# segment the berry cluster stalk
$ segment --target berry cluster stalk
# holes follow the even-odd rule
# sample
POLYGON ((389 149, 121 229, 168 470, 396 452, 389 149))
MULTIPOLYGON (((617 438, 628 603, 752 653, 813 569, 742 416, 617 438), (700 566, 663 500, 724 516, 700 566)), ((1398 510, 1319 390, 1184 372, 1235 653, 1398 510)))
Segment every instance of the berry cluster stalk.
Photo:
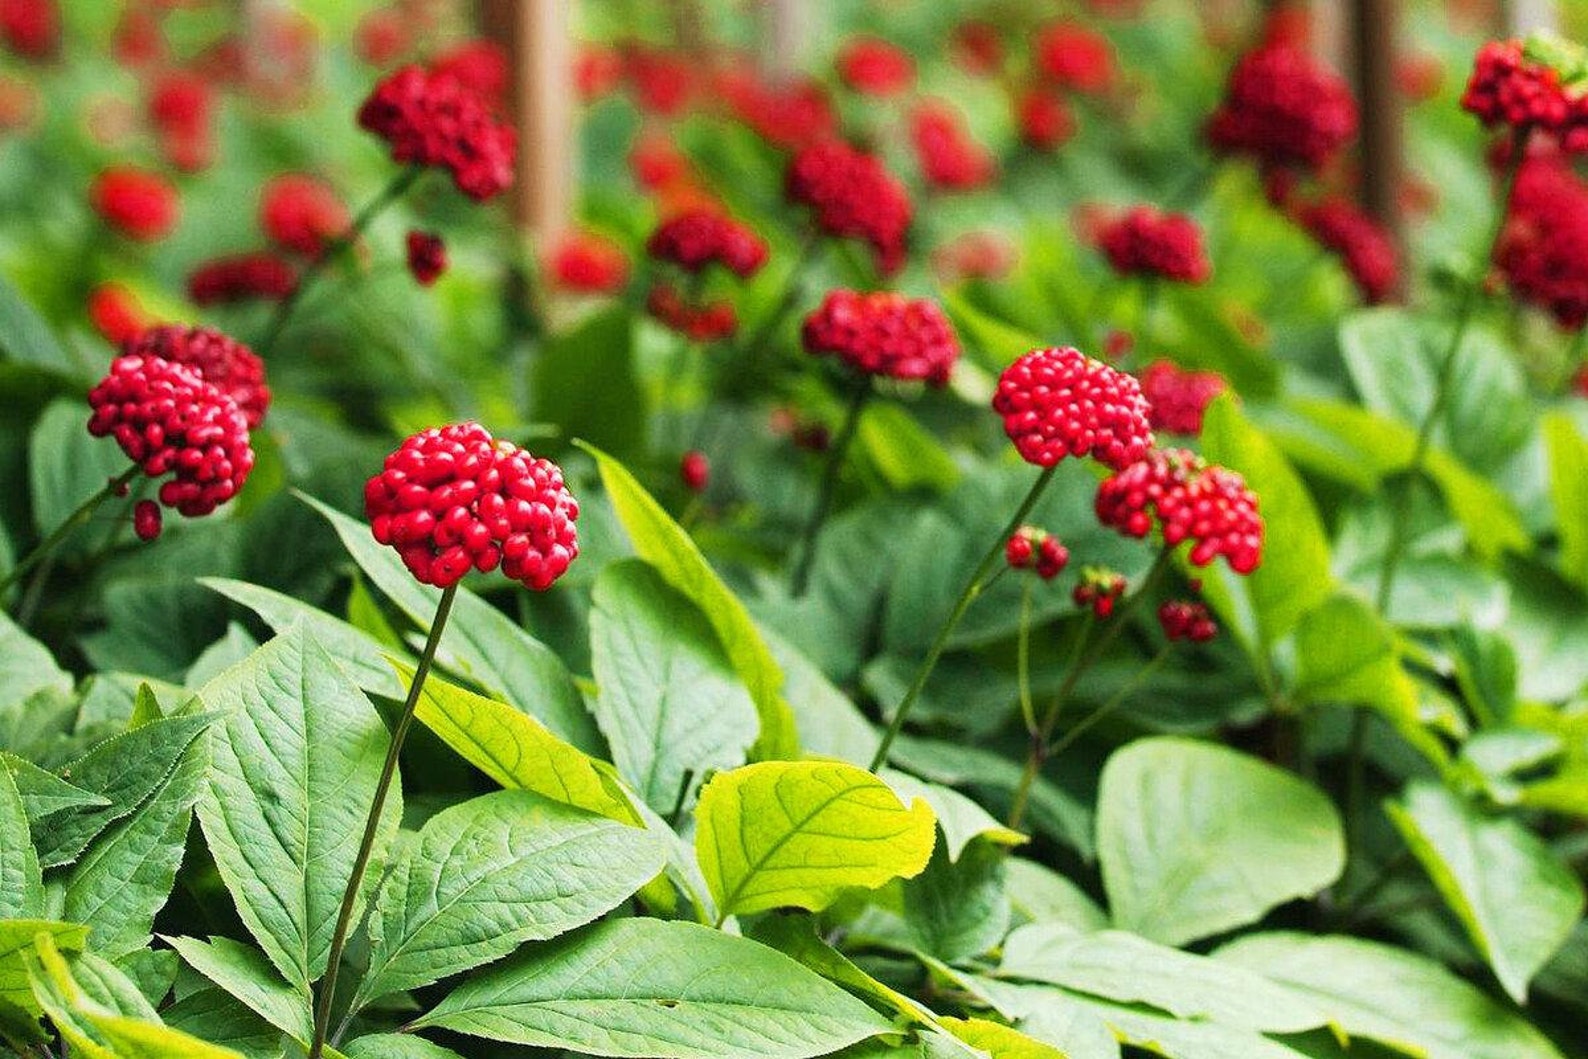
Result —
POLYGON ((256 347, 258 354, 268 354, 274 347, 308 289, 333 260, 354 246, 376 217, 410 189, 424 171, 420 166, 409 166, 403 170, 378 194, 366 204, 343 234, 326 244, 305 268, 292 290, 278 305, 256 347))
POLYGON ((443 590, 422 653, 399 718, 392 734, 388 751, 378 782, 354 865, 345 890, 329 952, 325 975, 320 985, 314 1023, 314 1034, 307 1059, 321 1059, 326 1044, 341 959, 353 925, 353 914, 372 853, 384 806, 396 773, 401 749, 414 718, 418 702, 441 640, 458 589, 455 583, 443 590))
POLYGON ((1003 559, 1006 542, 1022 525, 1055 475, 1056 465, 1044 469, 1036 480, 1009 522, 999 534, 972 574, 945 623, 939 630, 913 683, 896 709, 868 767, 874 773, 885 763, 892 746, 947 646, 948 640, 974 601, 983 591, 1003 559))
POLYGON ((113 479, 76 509, 29 554, 0 579, 0 596, 4 593, 49 555, 74 531, 89 520, 102 504, 122 491, 141 470, 135 465, 113 479))
POLYGON ((840 469, 856 434, 865 407, 873 393, 870 376, 861 376, 857 381, 846 409, 844 420, 828 452, 814 507, 801 535, 799 555, 791 581, 792 594, 797 598, 803 596, 807 588, 821 528, 830 510, 840 469))

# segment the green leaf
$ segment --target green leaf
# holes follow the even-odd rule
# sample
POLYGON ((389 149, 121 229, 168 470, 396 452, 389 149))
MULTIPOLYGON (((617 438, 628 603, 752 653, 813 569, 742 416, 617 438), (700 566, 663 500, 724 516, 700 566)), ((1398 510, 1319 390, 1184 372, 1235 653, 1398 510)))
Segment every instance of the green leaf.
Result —
POLYGON ((156 916, 170 896, 184 854, 192 813, 208 765, 204 741, 196 740, 186 750, 173 770, 132 815, 106 829, 71 868, 64 885, 63 916, 72 921, 94 924, 93 945, 95 952, 113 959, 143 947, 148 939, 156 916))
POLYGON ((959 1018, 945 1017, 939 1020, 941 1025, 956 1037, 972 1047, 986 1053, 989 1059, 1067 1059, 1066 1054, 1058 1049, 1010 1027, 981 1018, 959 1018))
POLYGON ((667 814, 677 803, 685 776, 703 777, 711 771, 742 765, 760 727, 755 705, 700 609, 665 582, 652 566, 634 559, 607 565, 595 581, 590 626, 593 671, 599 690, 594 710, 619 772, 655 810, 667 814))
POLYGON ((950 861, 943 841, 936 845, 926 869, 902 885, 905 920, 921 951, 945 961, 956 961, 983 954, 1002 941, 1012 914, 1007 880, 1005 851, 990 841, 974 841, 957 861, 950 861))
POLYGON ((792 906, 820 912, 849 888, 875 888, 895 878, 915 876, 925 868, 935 842, 936 826, 930 808, 921 800, 908 807, 876 776, 848 764, 821 762, 765 762, 718 774, 703 788, 696 810, 696 854, 722 917, 792 906))
POLYGON ((1354 1037, 1370 1038, 1422 1059, 1560 1059, 1560 1053, 1522 1017, 1432 961, 1397 947, 1346 937, 1315 937, 1294 932, 1250 935, 1218 950, 1214 958, 1247 968, 1312 999, 1334 1025, 1354 1037))
POLYGON ((1210 1021, 1258 1032, 1296 1033, 1323 1025, 1327 1019, 1312 1002, 1251 972, 1204 957, 1178 951, 1119 930, 1080 935, 1054 925, 1035 925, 1019 928, 1006 940, 1000 976, 1038 981, 1124 1004, 1145 1004, 1181 1019, 1210 1021))
POLYGON ((949 291, 944 298, 944 304, 950 315, 969 352, 977 355, 978 362, 985 368, 994 372, 1000 372, 1021 355, 1049 344, 977 307, 958 291, 949 291))
POLYGON ((985 838, 991 843, 1006 847, 1022 845, 1030 840, 1025 835, 1004 826, 976 802, 950 787, 925 781, 893 769, 884 769, 879 775, 905 803, 924 801, 931 809, 943 833, 944 847, 950 861, 958 860, 965 848, 978 838, 985 838))
POLYGON ((29 636, 0 610, 0 710, 19 703, 43 689, 69 693, 72 688, 72 679, 58 664, 45 646, 29 636))
POLYGON ((162 786, 192 744, 217 718, 212 714, 189 714, 158 720, 106 740, 60 771, 62 778, 105 799, 108 804, 56 814, 43 823, 39 836, 40 860, 45 869, 70 863, 109 825, 131 814, 162 786))
POLYGON ((962 475, 952 456, 935 436, 899 405, 872 401, 866 408, 859 425, 856 440, 858 447, 892 490, 903 491, 921 488, 944 492, 954 488, 962 475))
POLYGON ((1057 989, 1041 987, 1009 987, 1022 989, 1022 998, 1030 1000, 1030 1006, 1020 1015, 1019 1028, 1026 1034, 1059 1047, 1071 1059, 1120 1059, 1120 1046, 1112 1031, 1096 1012, 1057 989))
MULTIPOLYGON (((602 750, 601 738, 566 667, 556 654, 479 596, 460 586, 454 602, 453 618, 438 652, 443 665, 479 684, 488 692, 530 713, 563 739, 590 753, 602 750)), ((302 499, 328 520, 359 567, 417 626, 426 631, 439 603, 440 590, 417 583, 392 549, 377 544, 368 526, 306 495, 302 499)))
POLYGON ((74 977, 88 999, 114 1013, 155 1021, 160 1021, 153 1005, 140 990, 138 984, 114 964, 94 952, 83 952, 74 956, 68 961, 74 977))
POLYGON ((772 948, 693 924, 645 919, 624 919, 596 925, 529 950, 465 983, 412 1028, 437 1027, 506 1042, 598 1055, 676 1059, 719 1059, 724 1056, 769 1059, 809 1059, 891 1030, 890 1023, 857 999, 772 948))
POLYGON ((416 988, 505 956, 526 941, 546 940, 581 926, 616 907, 662 870, 664 857, 660 842, 645 830, 563 805, 527 791, 501 791, 466 801, 434 815, 396 861, 381 888, 370 921, 371 950, 369 967, 354 1006, 396 991, 416 988))
POLYGON ((245 1059, 240 1053, 160 1024, 137 1020, 120 1015, 89 1012, 84 1016, 104 1038, 118 1059, 245 1059))
POLYGON ((0 1002, 14 1005, 35 1016, 41 1012, 31 988, 26 957, 33 952, 36 939, 41 935, 48 935, 59 949, 80 950, 86 943, 90 928, 86 925, 31 919, 0 919, 0 1002))
POLYGON ((1105 929, 1110 925, 1108 916, 1081 888, 1063 876, 1038 863, 1018 857, 1008 857, 1008 871, 1013 910, 1017 915, 1033 923, 1058 923, 1080 932, 1091 932, 1105 929))
POLYGON ((163 937, 189 966, 271 1025, 306 1046, 313 1035, 313 1018, 310 993, 297 989, 282 980, 268 959, 261 951, 225 937, 212 937, 209 942, 187 937, 163 937))
MULTIPOLYGON (((615 305, 566 332, 547 339, 535 358, 532 375, 532 418, 538 422, 558 425, 564 437, 582 437, 628 460, 643 453, 647 437, 648 404, 635 374, 632 315, 625 305, 615 305)), ((690 350, 689 356, 703 355, 690 350)))
POLYGON ((63 780, 20 756, 0 750, 0 768, 9 773, 16 787, 21 804, 30 826, 37 830, 41 821, 56 813, 71 809, 102 807, 110 804, 107 798, 84 790, 63 780))
POLYGON ((1112 754, 1103 770, 1098 798, 1098 846, 1104 883, 1116 925, 1173 946, 1254 922, 1277 904, 1316 893, 1337 879, 1344 865, 1344 844, 1339 817, 1327 796, 1289 773, 1226 748, 1177 737, 1141 739, 1112 754))
POLYGON ((37 853, 31 839, 27 813, 9 768, 0 768, 0 919, 24 919, 40 916, 44 911, 44 894, 41 870, 37 853))
POLYGON ((607 494, 638 555, 654 566, 664 579, 698 607, 717 634, 720 643, 749 690, 760 717, 760 735, 755 754, 762 759, 792 758, 799 752, 792 711, 782 697, 784 675, 745 608, 711 568, 691 537, 678 525, 622 464, 599 450, 586 447, 597 463, 607 494))
MULTIPOLYGON (((205 702, 224 715, 223 727, 211 741, 212 768, 197 809, 210 851, 243 921, 288 982, 302 990, 323 973, 334 925, 391 739, 371 703, 301 626, 271 640, 251 657, 221 674, 200 691, 205 702)), ((372 886, 401 815, 400 784, 394 784, 378 833, 367 890, 372 886)))
POLYGON ((1400 802, 1386 803, 1386 811, 1506 990, 1520 1004, 1526 1001, 1528 983, 1565 942, 1584 910, 1583 886, 1547 845, 1514 820, 1487 816, 1441 786, 1419 781, 1409 786, 1400 802))
POLYGON ((212 1043, 232 1048, 253 1059, 283 1059, 285 1054, 284 1037, 279 1029, 271 1025, 227 992, 218 988, 201 988, 184 996, 163 1010, 162 1017, 168 1027, 198 1036, 212 1043))
MULTIPOLYGON (((104 490, 108 481, 128 470, 132 463, 111 438, 94 438, 86 432, 85 404, 79 399, 61 399, 47 407, 34 426, 29 442, 29 479, 35 528, 41 536, 54 531, 90 498, 104 490)), ((80 527, 66 545, 69 549, 80 548, 85 537, 80 527)))
POLYGON ((375 1034, 361 1037, 349 1043, 344 1050, 347 1059, 463 1059, 457 1053, 410 1034, 375 1034))
POLYGON ((1578 431, 1572 418, 1560 412, 1544 417, 1543 430, 1547 445, 1550 491, 1561 543, 1559 563, 1563 574, 1581 588, 1588 589, 1588 442, 1578 431))
POLYGON ((74 378, 83 378, 89 369, 59 341, 44 318, 4 277, 0 277, 0 354, 11 361, 41 367, 74 378))
POLYGON ((1121 1042, 1170 1059, 1309 1059, 1304 1053, 1249 1030, 1213 1022, 1179 1020, 1143 1011, 1139 1009, 1074 994, 1070 994, 1082 1008, 1101 1018, 1121 1042))
POLYGON ((818 924, 815 917, 800 912, 760 917, 753 922, 750 935, 753 939, 777 949, 826 979, 893 1011, 911 1023, 929 1024, 933 1018, 930 1011, 914 1000, 871 976, 847 957, 818 936, 818 924))
MULTIPOLYGON (((504 788, 531 791, 550 799, 634 825, 640 821, 612 767, 558 738, 534 718, 513 708, 448 683, 432 673, 425 682, 415 715, 447 745, 504 788)), ((404 665, 396 666, 405 684, 411 680, 414 672, 404 665)))
POLYGON ((1243 587, 1249 598, 1264 649, 1286 635, 1306 612, 1327 599, 1333 590, 1328 540, 1315 505, 1305 485, 1274 444, 1260 430, 1243 417, 1234 398, 1227 395, 1216 400, 1206 411, 1201 445, 1206 458, 1240 473, 1258 497, 1267 541, 1260 567, 1247 577, 1231 579, 1243 587))

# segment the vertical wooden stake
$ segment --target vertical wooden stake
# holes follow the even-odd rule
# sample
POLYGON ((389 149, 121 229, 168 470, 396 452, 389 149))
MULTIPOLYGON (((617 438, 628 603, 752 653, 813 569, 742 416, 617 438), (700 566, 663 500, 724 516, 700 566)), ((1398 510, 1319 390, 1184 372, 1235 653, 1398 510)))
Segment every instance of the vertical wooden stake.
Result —
POLYGON ((817 5, 810 0, 758 0, 758 9, 761 20, 761 55, 763 70, 772 80, 787 81, 802 70, 811 34, 811 23, 817 5))
POLYGON ((1559 31, 1560 26, 1559 11, 1555 0, 1511 0, 1507 6, 1507 33, 1511 36, 1524 37, 1535 31, 1559 31))
POLYGON ((1351 34, 1354 80, 1361 111, 1361 173, 1360 196, 1363 207, 1389 229, 1398 245, 1405 248, 1400 199, 1404 168, 1404 105, 1395 85, 1394 70, 1401 29, 1400 0, 1353 0, 1351 34))

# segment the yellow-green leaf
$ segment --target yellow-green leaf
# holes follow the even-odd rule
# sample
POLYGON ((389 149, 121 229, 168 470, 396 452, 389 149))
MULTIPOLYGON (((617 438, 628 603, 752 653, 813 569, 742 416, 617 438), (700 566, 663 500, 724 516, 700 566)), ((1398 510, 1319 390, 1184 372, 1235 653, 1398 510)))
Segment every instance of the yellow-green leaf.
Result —
POLYGON ((1560 540, 1560 566, 1564 575, 1580 587, 1588 588, 1588 441, 1578 431, 1570 417, 1561 412, 1545 417, 1543 427, 1549 458, 1550 486, 1560 540))
POLYGON ((1050 1045, 1035 1039, 1008 1026, 985 1019, 944 1017, 939 1020, 940 1025, 966 1044, 985 1053, 992 1059, 1067 1059, 1066 1053, 1050 1045))
POLYGON ((86 925, 40 920, 4 919, 0 922, 0 1002, 11 1004, 37 1016, 41 1011, 34 998, 24 954, 32 952, 38 935, 49 935, 59 949, 80 950, 85 944, 90 929, 86 925))

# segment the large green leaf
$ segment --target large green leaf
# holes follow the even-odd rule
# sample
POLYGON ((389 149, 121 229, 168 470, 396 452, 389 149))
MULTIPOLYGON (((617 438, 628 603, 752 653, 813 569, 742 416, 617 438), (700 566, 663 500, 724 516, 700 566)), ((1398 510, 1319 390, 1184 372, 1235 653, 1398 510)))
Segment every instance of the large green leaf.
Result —
POLYGON ((1577 586, 1588 590, 1588 443, 1569 416, 1558 413, 1546 417, 1543 426, 1548 451, 1550 489, 1560 540, 1560 566, 1563 574, 1577 586))
POLYGON ((9 769, 0 766, 0 919, 25 919, 41 915, 44 910, 44 895, 41 869, 36 851, 31 839, 28 818, 20 795, 9 769))
POLYGON ((1305 1053, 1248 1029, 1205 1020, 1180 1020, 1128 1006, 1071 993, 1072 997, 1079 1006, 1100 1018, 1121 1042, 1169 1059, 1307 1059, 1305 1053))
POLYGON ((662 870, 664 855, 660 842, 648 831, 563 805, 527 791, 501 791, 458 804, 432 817, 396 861, 381 888, 370 919, 371 950, 369 967, 354 1004, 397 991, 416 988, 507 955, 524 942, 551 938, 589 922, 620 904, 662 870))
POLYGON ((1252 972, 1160 945, 1133 934, 1114 930, 1082 935, 1050 924, 1018 928, 1006 941, 999 975, 1042 982, 1125 1004, 1145 1004, 1182 1019, 1207 1020, 1259 1032, 1296 1033, 1323 1025, 1326 1019, 1313 1002, 1252 972))
POLYGON ((1250 935, 1218 950, 1214 958, 1245 967, 1312 999, 1333 1024, 1352 1036, 1372 1039, 1425 1059, 1562 1059, 1546 1038, 1520 1016, 1430 960, 1399 948, 1349 937, 1316 937, 1293 932, 1250 935))
POLYGON ((760 726, 755 705, 700 609, 665 582, 652 566, 634 559, 606 566, 595 582, 590 627, 593 671, 599 690, 594 709, 619 771, 653 809, 666 814, 675 807, 686 779, 742 764, 760 726))
MULTIPOLYGON (((431 673, 424 685, 415 716, 456 752, 504 788, 532 791, 549 799, 629 823, 640 822, 612 767, 558 738, 536 719, 511 707, 450 684, 431 673)), ((405 683, 412 680, 412 671, 405 666, 397 667, 405 683)))
POLYGON ((457 1053, 410 1034, 375 1034, 358 1038, 349 1043, 344 1050, 347 1059, 462 1059, 457 1053))
POLYGON ((208 987, 189 992, 161 1011, 163 1021, 172 1028, 198 1036, 213 1043, 234 1049, 253 1059, 285 1059, 286 1049, 283 1033, 223 989, 208 987))
POLYGON ((4 611, 0 611, 0 711, 19 703, 40 690, 70 691, 72 686, 71 676, 60 668, 47 648, 18 627, 4 611))
POLYGON ((175 768, 133 814, 109 827, 87 849, 65 878, 62 914, 67 920, 92 924, 94 952, 114 959, 145 946, 157 915, 169 898, 184 854, 193 809, 206 773, 207 755, 204 740, 195 740, 180 758, 175 768))
MULTIPOLYGON (((548 339, 537 354, 532 373, 532 414, 536 422, 557 424, 566 438, 582 437, 628 460, 641 454, 647 438, 647 402, 635 374, 633 319, 628 308, 621 304, 594 315, 571 330, 548 339)), ((689 356, 704 355, 689 349, 689 356)))
POLYGON ((55 813, 71 809, 102 807, 109 804, 108 799, 78 787, 12 753, 0 751, 0 764, 11 775, 30 826, 37 827, 41 821, 55 813))
POLYGON ((669 515, 621 463, 596 449, 589 450, 597 461, 604 486, 637 554, 651 564, 671 586, 695 603, 715 631, 721 645, 748 688, 761 719, 757 756, 770 759, 793 757, 798 751, 797 736, 792 713, 782 694, 784 675, 746 609, 710 566, 691 537, 669 515))
POLYGON ((890 1030, 890 1022, 846 992, 773 949, 697 925, 648 919, 624 919, 597 925, 527 951, 460 986, 434 1010, 411 1024, 412 1028, 437 1027, 496 1040, 596 1055, 680 1059, 720 1059, 725 1056, 798 1059, 822 1055, 890 1030))
POLYGON ((1584 911, 1583 885, 1549 847, 1515 820, 1487 816, 1443 787, 1420 781, 1411 785, 1400 801, 1385 805, 1394 823, 1508 993, 1520 1004, 1526 1001, 1528 983, 1564 943, 1584 911))
MULTIPOLYGON (((337 916, 391 738, 371 703, 301 625, 269 642, 248 659, 221 674, 200 691, 205 703, 224 714, 224 724, 211 741, 212 767, 197 809, 211 854, 245 924, 289 983, 301 989, 323 974, 337 916)), ((394 784, 377 836, 371 881, 378 879, 385 848, 395 833, 401 811, 400 785, 394 784)))
MULTIPOLYGON (((105 489, 108 480, 128 470, 133 464, 112 438, 94 438, 86 432, 87 418, 83 401, 72 399, 62 399, 50 405, 38 419, 29 442, 29 477, 35 528, 41 536, 54 531, 86 500, 105 489)), ((84 532, 80 528, 71 543, 74 548, 83 544, 84 532)))
MULTIPOLYGON (((458 589, 451 621, 437 653, 443 664, 482 686, 488 692, 532 714, 563 739, 591 753, 601 750, 601 739, 565 665, 557 655, 489 603, 463 587, 458 589)), ((419 583, 403 565, 394 550, 377 544, 368 526, 312 498, 303 498, 327 519, 360 569, 420 628, 427 630, 439 603, 440 591, 419 583)))
POLYGON ((0 352, 5 358, 18 363, 38 366, 71 377, 82 377, 85 373, 85 365, 59 341, 44 318, 16 289, 6 278, 0 276, 0 352))
POLYGON ((828 980, 895 1013, 911 1023, 928 1024, 932 1021, 931 1012, 918 1002, 873 977, 819 936, 817 918, 800 912, 758 917, 752 924, 751 937, 782 952, 828 980))
POLYGON ((789 906, 819 912, 849 888, 875 888, 895 878, 914 876, 925 868, 935 843, 936 828, 931 809, 920 800, 907 807, 881 779, 852 765, 827 762, 765 762, 718 774, 703 789, 696 811, 696 854, 722 917, 789 906))
POLYGON ((1068 1059, 1065 1053, 1051 1045, 1036 1039, 1008 1026, 982 1018, 943 1018, 940 1023, 953 1035, 993 1059, 1068 1059))
POLYGON ((1030 922, 1059 924, 1081 933, 1106 929, 1109 925, 1109 917, 1086 892, 1067 878, 1036 862, 1018 857, 1009 857, 1008 870, 1013 910, 1016 915, 1030 922))
POLYGON ((0 919, 0 1004, 10 1004, 36 1016, 40 1011, 30 984, 27 958, 33 952, 36 939, 41 935, 48 935, 59 949, 80 950, 86 943, 90 929, 87 925, 32 919, 0 919))
POLYGON ((901 491, 922 488, 945 492, 953 487, 961 476, 959 468, 941 442, 902 407, 894 403, 874 402, 866 408, 859 425, 856 440, 858 450, 866 456, 891 489, 901 491))
POLYGON ((920 951, 944 961, 957 961, 984 954, 1003 940, 1012 915, 1004 849, 990 841, 974 841, 956 861, 949 858, 945 842, 941 841, 935 846, 927 868, 901 885, 906 924, 920 951))
POLYGON ((213 937, 209 943, 186 937, 165 937, 167 941, 189 966, 270 1024, 305 1046, 309 1043, 313 1030, 310 992, 289 985, 282 979, 262 952, 226 937, 213 937))
POLYGON ((1112 754, 1103 770, 1098 799, 1098 851, 1115 924, 1165 944, 1176 945, 1254 922, 1277 904, 1316 893, 1337 879, 1344 865, 1344 845, 1339 818, 1330 800, 1312 786, 1273 766, 1222 747, 1177 737, 1141 739, 1112 754))
POLYGON ((1007 847, 1022 845, 1028 840, 1026 836, 1003 825, 976 802, 950 787, 925 781, 895 770, 885 769, 879 774, 904 802, 924 801, 932 810, 942 831, 944 849, 950 860, 958 860, 963 851, 977 838, 986 838, 988 842, 1007 847))

